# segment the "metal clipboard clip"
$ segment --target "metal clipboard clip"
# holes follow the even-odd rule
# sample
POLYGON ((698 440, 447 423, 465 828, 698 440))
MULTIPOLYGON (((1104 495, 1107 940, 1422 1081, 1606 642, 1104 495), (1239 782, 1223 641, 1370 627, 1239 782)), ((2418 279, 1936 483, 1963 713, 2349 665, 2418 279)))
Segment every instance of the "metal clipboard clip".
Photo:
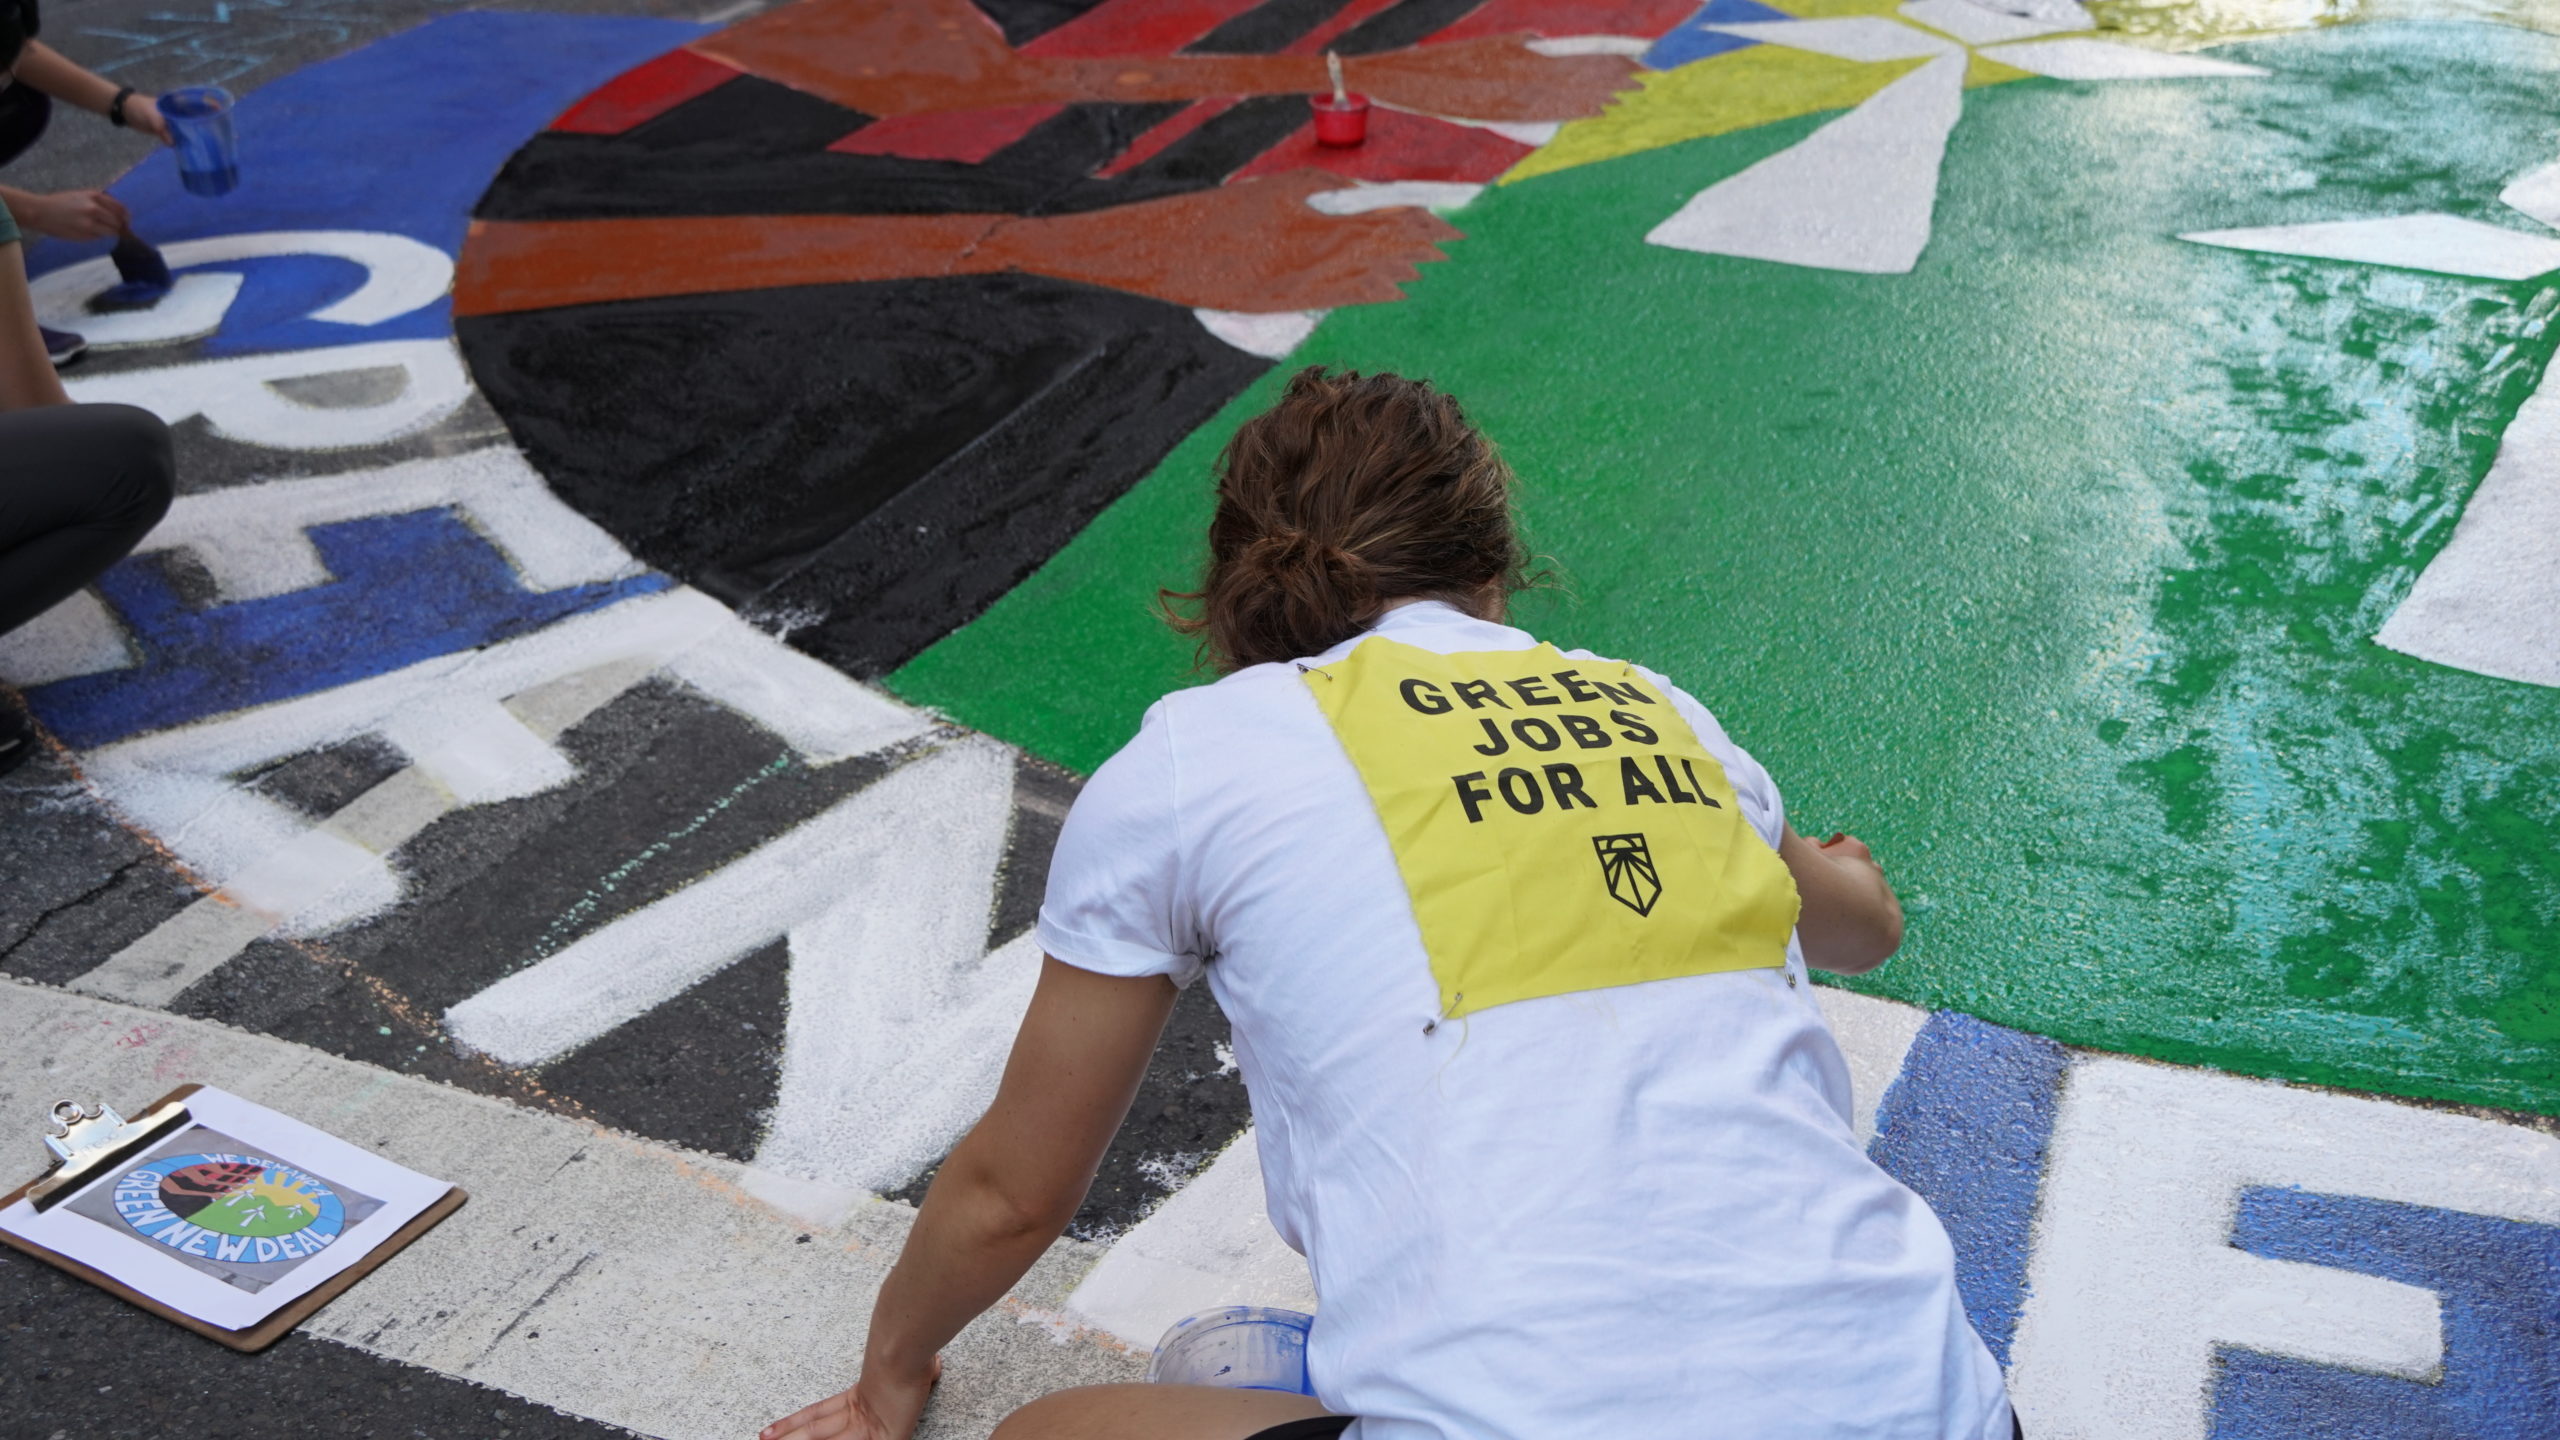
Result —
POLYGON ((44 1144, 53 1157, 49 1171, 27 1188, 26 1197, 37 1211, 47 1210, 100 1173, 111 1170, 189 1119, 184 1102, 169 1099, 130 1122, 102 1102, 86 1107, 68 1100, 56 1102, 48 1112, 44 1144))

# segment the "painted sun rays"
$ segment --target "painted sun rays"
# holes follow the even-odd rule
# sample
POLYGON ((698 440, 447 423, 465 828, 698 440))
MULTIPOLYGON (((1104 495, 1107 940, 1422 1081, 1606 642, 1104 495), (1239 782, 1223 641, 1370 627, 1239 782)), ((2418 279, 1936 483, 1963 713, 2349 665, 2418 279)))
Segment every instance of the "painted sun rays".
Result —
MULTIPOLYGON (((2560 687, 2560 366, 2555 366, 2505 431, 2495 460, 2466 506, 2453 534, 2374 637, 2381 646, 2433 662, 2503 679, 2560 687)), ((2560 237, 2445 214, 2428 213, 2186 233, 2180 239, 2228 249, 2521 283, 2560 271, 2560 237)), ((2533 169, 2499 191, 2505 207, 2549 229, 2560 230, 2560 160, 2533 169)), ((2551 292, 2546 289, 2529 303, 2548 311, 2551 292)))
POLYGON ((1899 7, 1900 20, 1871 16, 1730 24, 1713 28, 1740 38, 1864 64, 1908 67, 1851 110, 1798 143, 1702 191, 1644 237, 1655 246, 1849 272, 1897 274, 1912 271, 1931 236, 1941 162, 1961 109, 1968 74, 1983 60, 2033 75, 2072 81, 2261 76, 2263 69, 2198 55, 2149 51, 2079 36, 2095 22, 2071 0, 2042 0, 2031 17, 1990 9, 1967 0, 1911 0, 1899 7))

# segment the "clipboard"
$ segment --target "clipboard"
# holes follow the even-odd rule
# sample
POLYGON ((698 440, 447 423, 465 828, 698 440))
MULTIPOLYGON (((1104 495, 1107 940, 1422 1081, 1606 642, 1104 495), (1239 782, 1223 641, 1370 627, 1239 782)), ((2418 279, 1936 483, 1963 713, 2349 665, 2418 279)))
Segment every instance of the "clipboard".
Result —
MULTIPOLYGON (((273 1344, 381 1264, 463 1206, 469 1195, 456 1185, 360 1259, 247 1329, 223 1329, 161 1302, 92 1267, 1 1228, 0 1242, 86 1281, 115 1296, 236 1351, 253 1354, 273 1344)), ((52 1118, 67 1133, 44 1138, 57 1161, 46 1173, 0 1197, 0 1209, 26 1198, 40 1210, 63 1200, 188 1122, 185 1101, 203 1086, 188 1083, 166 1093, 130 1122, 103 1105, 94 1114, 66 1101, 56 1106, 52 1118)))

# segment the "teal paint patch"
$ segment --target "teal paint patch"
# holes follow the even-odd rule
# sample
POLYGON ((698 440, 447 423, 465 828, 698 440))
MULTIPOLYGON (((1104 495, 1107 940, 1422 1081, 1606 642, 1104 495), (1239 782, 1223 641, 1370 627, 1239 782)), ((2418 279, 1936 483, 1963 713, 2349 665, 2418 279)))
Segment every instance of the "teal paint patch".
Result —
MULTIPOLYGON (((1638 238, 1697 191, 1812 132, 1820 116, 1498 187, 1457 217, 1469 235, 1398 304, 1337 312, 1297 358, 1431 376, 1460 396, 1522 471, 1532 541, 1569 580, 1519 607, 1538 634, 1662 667, 1702 696, 1785 785, 1800 829, 1855 828, 1889 864, 1912 913, 1905 954, 1855 987, 2110 1050, 2388 1092, 2560 1112, 2560 693, 2424 663, 2370 640, 2439 548, 2551 356, 2560 290, 2194 246, 2177 233, 2435 211, 2525 229, 2495 201, 2500 186, 2560 154, 2560 40, 2485 25, 2393 25, 2334 30, 2216 51, 2272 70, 2268 78, 2070 85, 2034 80, 1971 91, 1946 157, 1932 242, 1910 276, 1851 275, 1662 250, 1638 238)), ((1098 764, 1187 658, 1145 615, 1152 586, 1187 580, 1207 513, 1207 462, 1237 421, 1268 403, 1278 376, 1244 396, 1015 596, 894 678, 899 689, 1075 766, 1098 764)))

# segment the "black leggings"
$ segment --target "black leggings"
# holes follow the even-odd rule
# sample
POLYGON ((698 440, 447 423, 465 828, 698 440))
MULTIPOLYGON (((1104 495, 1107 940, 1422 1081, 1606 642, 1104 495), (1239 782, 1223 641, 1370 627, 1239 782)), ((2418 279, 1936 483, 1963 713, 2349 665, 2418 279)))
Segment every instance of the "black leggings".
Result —
POLYGON ((6 164, 32 147, 45 131, 51 114, 52 102, 48 96, 22 83, 15 83, 0 91, 0 164, 6 164))
POLYGON ((130 405, 95 404, 44 407, 0 413, 0 634, 7 634, 70 596, 135 547, 167 511, 173 494, 174 468, 170 432, 158 417, 130 405))

